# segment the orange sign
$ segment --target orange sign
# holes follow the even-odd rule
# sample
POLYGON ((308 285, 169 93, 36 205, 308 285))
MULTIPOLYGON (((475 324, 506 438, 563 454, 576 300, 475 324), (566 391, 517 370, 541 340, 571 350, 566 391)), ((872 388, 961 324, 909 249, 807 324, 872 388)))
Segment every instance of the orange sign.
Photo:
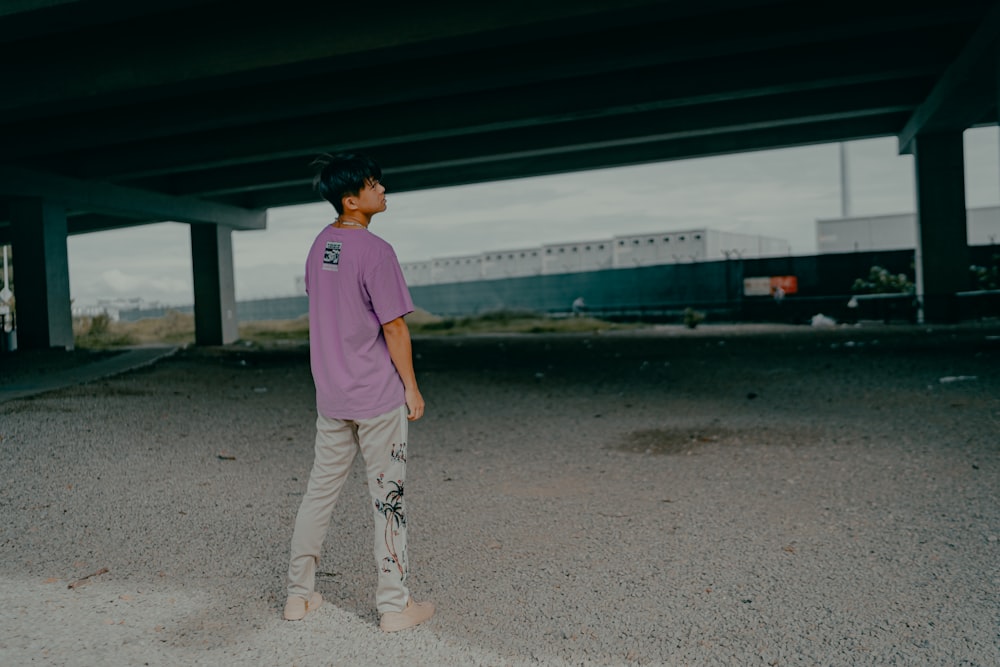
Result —
POLYGON ((783 290, 784 294, 788 295, 797 293, 797 276, 770 276, 770 289, 772 293, 779 287, 783 290))
POLYGON ((797 293, 797 276, 762 276, 760 277, 750 277, 744 279, 744 294, 747 296, 763 296, 774 295, 777 288, 781 288, 783 294, 793 294, 797 293))

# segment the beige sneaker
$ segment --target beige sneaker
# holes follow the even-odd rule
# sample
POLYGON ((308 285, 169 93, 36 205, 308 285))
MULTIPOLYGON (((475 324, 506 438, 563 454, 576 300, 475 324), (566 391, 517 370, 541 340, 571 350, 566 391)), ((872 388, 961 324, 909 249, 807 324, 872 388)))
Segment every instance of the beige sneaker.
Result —
POLYGON ((314 591, 309 595, 308 599, 304 597, 296 595, 292 595, 288 596, 284 610, 283 616, 285 620, 294 621, 303 619, 307 613, 316 610, 321 606, 322 598, 320 594, 314 591))
POLYGON ((430 601, 416 602, 411 596, 402 612, 387 612, 382 615, 380 623, 380 629, 385 632, 394 632, 413 627, 431 618, 436 610, 434 606, 430 601))

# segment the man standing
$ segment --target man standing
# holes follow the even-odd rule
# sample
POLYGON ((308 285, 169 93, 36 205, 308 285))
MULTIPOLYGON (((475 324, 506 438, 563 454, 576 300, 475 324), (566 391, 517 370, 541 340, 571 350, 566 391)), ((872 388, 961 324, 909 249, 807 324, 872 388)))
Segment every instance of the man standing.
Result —
POLYGON ((415 602, 407 587, 407 519, 404 503, 404 492, 408 421, 420 419, 425 406, 415 378, 409 330, 403 318, 414 308, 396 256, 390 244, 367 231, 373 216, 386 209, 380 166, 363 154, 343 153, 318 157, 315 188, 337 211, 337 219, 317 235, 306 260, 306 290, 309 296, 310 356, 318 411, 314 464, 295 522, 288 574, 288 596, 284 611, 286 620, 299 620, 322 603, 321 595, 314 590, 316 569, 332 511, 359 448, 365 461, 375 524, 375 555, 378 571, 376 602, 382 631, 392 632, 414 626, 432 617, 435 607, 429 602, 415 602))

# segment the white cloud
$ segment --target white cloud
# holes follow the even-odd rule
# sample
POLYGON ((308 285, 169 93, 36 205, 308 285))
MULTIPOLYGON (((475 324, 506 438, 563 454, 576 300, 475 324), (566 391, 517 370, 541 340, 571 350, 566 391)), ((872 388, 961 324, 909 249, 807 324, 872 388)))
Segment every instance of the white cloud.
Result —
POLYGON ((119 294, 130 291, 136 281, 132 278, 128 276, 118 269, 112 269, 101 273, 100 277, 104 285, 119 294))
POLYGON ((101 272, 100 277, 100 286, 111 290, 115 296, 132 297, 147 294, 161 295, 186 294, 192 291, 192 281, 182 279, 176 276, 155 276, 128 274, 118 269, 111 269, 101 272))
MULTIPOLYGON (((300 296, 302 292, 300 287, 296 283, 296 278, 304 275, 304 260, 292 262, 272 262, 256 264, 237 271, 236 288, 236 295, 238 300, 243 300, 292 296, 300 296)), ((303 256, 306 250, 302 250, 303 256)))
POLYGON ((175 305, 188 304, 193 301, 193 282, 191 268, 189 226, 173 223, 165 223, 68 237, 71 298, 79 305, 95 304, 99 299, 131 298, 140 297, 147 301, 155 301, 175 305))

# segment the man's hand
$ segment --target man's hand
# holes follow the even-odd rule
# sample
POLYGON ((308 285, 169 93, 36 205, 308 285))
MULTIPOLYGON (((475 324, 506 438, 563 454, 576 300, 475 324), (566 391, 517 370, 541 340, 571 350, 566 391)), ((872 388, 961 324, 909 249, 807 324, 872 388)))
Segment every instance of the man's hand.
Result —
POLYGON ((418 388, 414 388, 405 391, 405 400, 408 411, 408 421, 414 421, 419 419, 424 415, 425 405, 424 400, 418 388))

